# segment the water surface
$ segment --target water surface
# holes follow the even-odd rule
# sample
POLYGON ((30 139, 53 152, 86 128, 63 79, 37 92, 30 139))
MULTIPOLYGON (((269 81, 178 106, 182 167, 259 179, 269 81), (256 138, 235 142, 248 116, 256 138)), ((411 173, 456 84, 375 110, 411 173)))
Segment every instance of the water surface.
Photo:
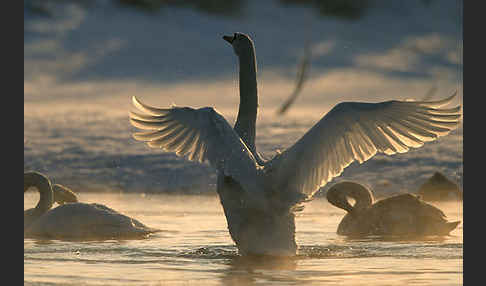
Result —
MULTIPOLYGON (((462 285, 462 224, 447 237, 422 241, 348 240, 334 233, 345 211, 330 206, 322 197, 310 202, 296 220, 299 254, 295 258, 271 260, 241 258, 230 239, 222 209, 216 196, 216 172, 207 164, 196 164, 146 146, 130 137, 135 130, 129 123, 130 98, 134 95, 147 104, 162 107, 170 106, 215 107, 232 125, 235 120, 239 98, 237 60, 231 47, 220 37, 237 32, 248 33, 254 41, 257 55, 259 104, 256 146, 266 159, 292 145, 335 105, 343 101, 376 102, 395 99, 421 99, 435 86, 435 100, 459 91, 453 105, 462 104, 462 1, 257 1, 48 1, 24 1, 24 171, 36 170, 45 173, 52 181, 72 188, 84 202, 102 203, 163 231, 143 240, 86 242, 24 239, 24 272, 26 285, 252 285, 322 284, 330 285, 462 285), (285 116, 279 117, 274 113, 293 91, 299 62, 307 43, 312 51, 309 76, 300 95, 285 116), (345 9, 331 10, 326 4, 344 3, 345 9), (146 3, 159 3, 154 8, 146 3)), ((408 153, 389 156, 379 154, 363 164, 354 163, 320 190, 322 195, 330 185, 342 180, 355 180, 373 189, 379 197, 401 192, 414 192, 438 170, 463 188, 463 123, 455 131, 408 153)), ((462 203, 440 204, 451 220, 462 219, 462 203)), ((25 194, 24 209, 35 205, 39 195, 29 192, 25 194)))
MULTIPOLYGON (((80 201, 103 203, 152 227, 163 230, 143 240, 117 240, 81 242, 71 241, 24 239, 24 285, 315 285, 319 284, 332 285, 462 285, 463 271, 463 230, 462 223, 448 236, 440 238, 430 237, 423 240, 387 240, 374 238, 351 240, 336 234, 337 225, 345 213, 322 199, 317 199, 307 204, 304 210, 296 219, 298 254, 295 258, 250 258, 239 256, 226 228, 226 223, 222 209, 216 196, 98 193, 79 194, 80 201)), ((446 214, 450 220, 462 220, 462 204, 450 202, 438 205, 446 214)), ((39 195, 29 191, 25 196, 25 208, 34 206, 39 195)))

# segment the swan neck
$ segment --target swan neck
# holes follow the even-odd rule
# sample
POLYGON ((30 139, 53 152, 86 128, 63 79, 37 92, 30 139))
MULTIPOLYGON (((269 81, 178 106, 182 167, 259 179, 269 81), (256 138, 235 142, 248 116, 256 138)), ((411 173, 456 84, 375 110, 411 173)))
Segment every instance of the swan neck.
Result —
POLYGON ((334 195, 332 196, 328 195, 327 198, 329 202, 330 203, 335 206, 342 209, 348 211, 346 212, 350 212, 353 210, 353 206, 349 203, 346 197, 340 194, 338 195, 334 195))
POLYGON ((353 210, 361 210, 367 208, 372 205, 373 201, 373 197, 372 193, 368 190, 363 188, 353 190, 347 195, 355 199, 355 203, 353 207, 353 210))
POLYGON ((258 103, 256 73, 256 59, 254 50, 252 46, 246 53, 242 53, 239 57, 239 79, 240 99, 240 103, 237 118, 234 129, 245 143, 253 154, 255 154, 255 143, 256 123, 258 103))
POLYGON ((355 213, 367 208, 371 206, 374 200, 373 195, 370 190, 359 184, 351 182, 342 182, 344 183, 339 183, 329 189, 327 193, 327 198, 330 203, 335 206, 345 210, 349 213, 355 213), (355 204, 351 205, 348 198, 352 198, 355 200, 355 204))
POLYGON ((52 207, 53 203, 53 193, 52 189, 51 184, 48 178, 41 174, 37 172, 28 172, 24 174, 24 192, 31 187, 36 187, 40 195, 39 201, 35 208, 35 210, 39 215, 44 213, 48 211, 52 207))

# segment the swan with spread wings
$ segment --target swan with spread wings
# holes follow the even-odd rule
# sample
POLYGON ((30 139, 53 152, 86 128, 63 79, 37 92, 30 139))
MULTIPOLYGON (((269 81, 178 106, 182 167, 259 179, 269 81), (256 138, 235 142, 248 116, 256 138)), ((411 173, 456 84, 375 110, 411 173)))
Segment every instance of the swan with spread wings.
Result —
POLYGON ((388 101, 376 103, 346 102, 340 103, 333 108, 291 147, 278 154, 270 160, 263 160, 255 146, 255 133, 258 104, 256 73, 256 60, 253 42, 246 34, 236 33, 232 36, 222 36, 232 46, 239 60, 240 105, 234 129, 214 108, 208 107, 197 109, 186 107, 156 108, 143 103, 137 97, 132 97, 133 105, 139 110, 130 112, 130 124, 144 131, 134 133, 133 137, 153 148, 159 148, 197 162, 207 161, 218 171, 217 190, 227 221, 229 232, 241 254, 273 255, 282 256, 295 255, 297 248, 295 240, 295 212, 303 209, 303 203, 311 199, 316 191, 342 172, 346 167, 356 160, 361 163, 378 153, 393 154, 406 152, 411 148, 417 148, 446 134, 458 126, 461 107, 441 108, 451 102, 456 94, 439 101, 423 102, 388 101))

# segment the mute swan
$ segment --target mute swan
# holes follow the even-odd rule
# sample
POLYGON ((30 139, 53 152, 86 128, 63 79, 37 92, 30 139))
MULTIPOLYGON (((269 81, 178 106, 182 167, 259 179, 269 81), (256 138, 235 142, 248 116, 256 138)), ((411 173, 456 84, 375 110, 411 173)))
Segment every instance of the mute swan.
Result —
POLYGON ((374 199, 371 191, 360 184, 353 182, 341 182, 332 186, 327 192, 327 198, 330 203, 349 212, 344 217, 338 226, 337 233, 341 235, 354 236, 379 235, 416 236, 429 235, 448 235, 461 221, 448 222, 444 213, 439 209, 421 200, 416 196, 408 193, 393 196, 373 203, 374 199), (348 197, 354 198, 355 202, 354 207, 349 203, 348 197))
POLYGON ((140 112, 130 112, 130 121, 133 126, 146 131, 133 133, 133 137, 153 148, 160 148, 191 160, 201 162, 206 160, 218 171, 217 190, 227 221, 229 232, 241 254, 252 254, 284 256, 296 254, 294 212, 304 209, 302 203, 308 201, 319 188, 341 173, 343 169, 356 160, 362 163, 378 152, 387 154, 404 153, 411 147, 417 148, 427 141, 435 140, 439 136, 445 135, 458 125, 460 106, 448 109, 438 108, 451 102, 455 94, 443 100, 432 102, 411 102, 391 101, 376 103, 345 102, 337 105, 291 147, 267 161, 262 160, 255 147, 255 128, 258 104, 255 53, 252 40, 246 34, 236 33, 232 36, 223 36, 224 40, 230 43, 239 59, 240 104, 234 129, 215 109, 208 107, 196 109, 187 107, 157 108, 146 105, 133 96, 131 101, 140 112))
MULTIPOLYGON (((29 209, 24 211, 24 237, 55 239, 74 239, 78 240, 93 239, 115 239, 142 238, 151 233, 159 231, 146 226, 137 220, 121 214, 114 210, 103 205, 94 203, 89 204, 76 202, 64 204, 63 197, 58 196, 58 200, 63 204, 51 210, 54 200, 54 195, 50 181, 45 175, 35 172, 24 172, 24 192, 31 186, 35 187, 39 190, 40 197, 39 201, 35 208, 29 209)), ((64 186, 58 185, 58 188, 64 189, 62 193, 70 192, 70 194, 76 196, 64 186)))

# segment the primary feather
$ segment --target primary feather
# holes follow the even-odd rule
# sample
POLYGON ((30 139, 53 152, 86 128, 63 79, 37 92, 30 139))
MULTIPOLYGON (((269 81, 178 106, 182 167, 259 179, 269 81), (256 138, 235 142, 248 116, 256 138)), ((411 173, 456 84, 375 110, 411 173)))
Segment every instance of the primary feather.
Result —
POLYGON ((416 148, 447 134, 458 125, 460 117, 460 106, 452 108, 440 108, 452 102, 457 93, 443 100, 422 102, 388 101, 377 103, 345 102, 338 104, 292 146, 268 161, 261 159, 255 148, 254 135, 257 110, 256 65, 253 43, 247 35, 235 33, 233 37, 223 36, 225 40, 231 43, 240 61, 240 105, 237 122, 234 128, 215 110, 209 107, 197 109, 176 107, 162 109, 143 104, 135 96, 131 99, 138 112, 130 112, 130 120, 133 126, 146 131, 134 133, 133 137, 153 148, 159 148, 197 162, 208 161, 218 172, 217 190, 227 219, 230 234, 242 253, 285 255, 294 255, 296 250, 295 237, 294 212, 302 209, 302 203, 310 199, 317 190, 338 175, 355 160, 362 163, 378 153, 393 154, 406 152, 411 148, 416 148))

